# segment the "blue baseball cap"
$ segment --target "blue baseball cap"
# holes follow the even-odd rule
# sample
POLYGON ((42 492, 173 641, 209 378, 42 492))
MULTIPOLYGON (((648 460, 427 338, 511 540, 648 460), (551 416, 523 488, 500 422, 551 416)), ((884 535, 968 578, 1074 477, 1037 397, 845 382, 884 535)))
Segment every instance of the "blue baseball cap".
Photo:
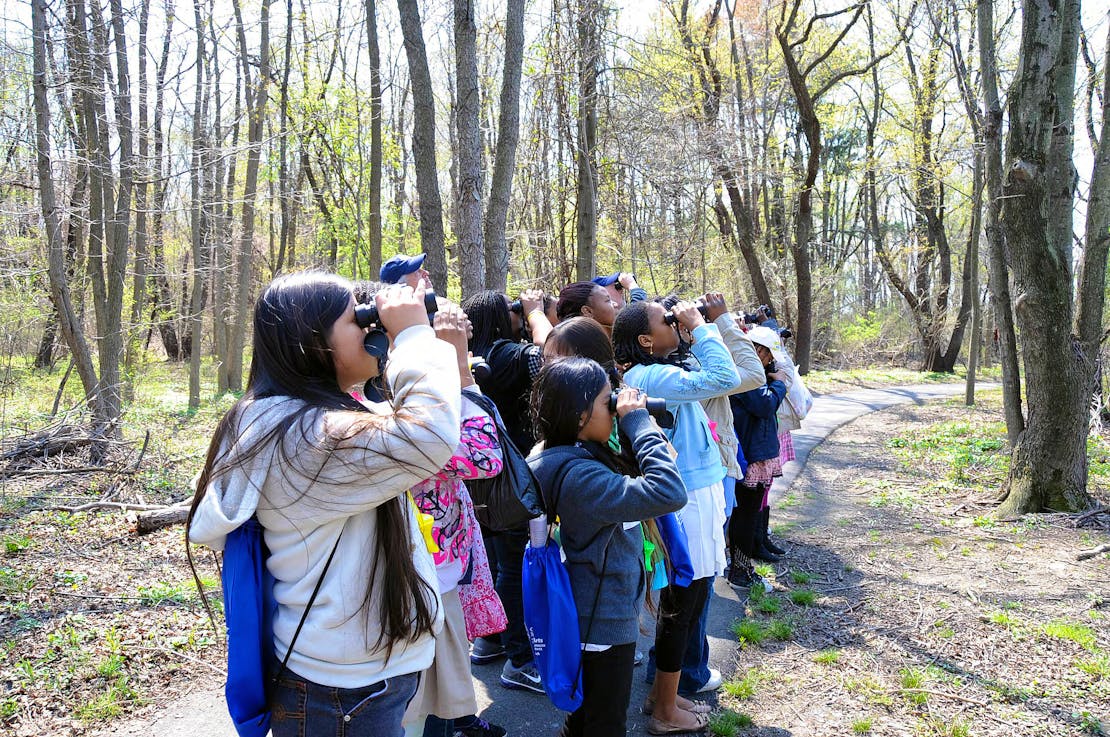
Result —
POLYGON ((608 287, 619 281, 620 273, 622 272, 616 272, 607 276, 599 276, 592 279, 593 283, 603 287, 608 287))
POLYGON ((391 258, 382 265, 379 276, 381 281, 386 284, 394 284, 398 282, 406 275, 414 272, 421 268, 427 254, 422 253, 412 257, 399 254, 391 258))

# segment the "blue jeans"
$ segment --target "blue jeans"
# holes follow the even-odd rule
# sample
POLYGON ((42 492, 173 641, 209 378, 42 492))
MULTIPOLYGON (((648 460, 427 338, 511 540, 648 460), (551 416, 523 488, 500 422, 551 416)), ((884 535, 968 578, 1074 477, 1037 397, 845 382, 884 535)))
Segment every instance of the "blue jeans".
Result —
POLYGON ((323 686, 309 681, 286 669, 275 685, 270 697, 272 716, 271 728, 273 737, 403 737, 402 718, 409 703, 415 695, 419 681, 419 674, 402 675, 362 687, 349 689, 323 686))
POLYGON ((509 658, 514 666, 518 668, 534 660, 531 645, 524 623, 522 581, 522 574, 524 551, 528 543, 528 534, 526 529, 522 531, 514 530, 502 532, 492 537, 492 544, 496 555, 497 573, 495 588, 505 610, 508 624, 507 628, 501 635, 503 645, 509 658))

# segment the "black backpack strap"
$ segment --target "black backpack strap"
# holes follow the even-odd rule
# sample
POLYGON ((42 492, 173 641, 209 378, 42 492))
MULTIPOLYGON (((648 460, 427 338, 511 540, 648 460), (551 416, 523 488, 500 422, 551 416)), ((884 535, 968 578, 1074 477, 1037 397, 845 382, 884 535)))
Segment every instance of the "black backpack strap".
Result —
POLYGON ((284 672, 300 633, 306 621, 310 610, 322 586, 324 579, 338 548, 343 530, 341 529, 340 533, 326 562, 323 570, 311 594, 286 653, 278 670, 273 677, 272 682, 276 683, 284 672))

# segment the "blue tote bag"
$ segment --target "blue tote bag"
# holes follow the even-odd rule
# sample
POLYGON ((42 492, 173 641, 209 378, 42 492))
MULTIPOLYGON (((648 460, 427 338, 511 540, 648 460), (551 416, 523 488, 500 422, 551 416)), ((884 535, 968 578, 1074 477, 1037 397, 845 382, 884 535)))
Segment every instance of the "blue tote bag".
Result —
POLYGON ((528 546, 524 551, 523 572, 523 599, 525 624, 537 666, 549 699, 558 708, 571 713, 583 704, 583 694, 581 672, 581 642, 577 612, 568 573, 560 557, 560 547, 552 540, 548 540, 543 547, 528 546))
POLYGON ((225 694, 229 712, 239 737, 265 737, 270 728, 270 713, 266 696, 266 686, 274 657, 272 622, 276 606, 273 596, 274 579, 264 564, 267 556, 259 522, 253 517, 228 535, 225 544, 221 577, 222 581, 225 617, 228 631, 227 642, 228 671, 225 694))
POLYGON ((687 534, 681 522, 674 513, 669 513, 655 519, 660 536, 667 550, 667 555, 672 569, 671 584, 681 587, 688 587, 693 580, 693 567, 689 551, 687 534))

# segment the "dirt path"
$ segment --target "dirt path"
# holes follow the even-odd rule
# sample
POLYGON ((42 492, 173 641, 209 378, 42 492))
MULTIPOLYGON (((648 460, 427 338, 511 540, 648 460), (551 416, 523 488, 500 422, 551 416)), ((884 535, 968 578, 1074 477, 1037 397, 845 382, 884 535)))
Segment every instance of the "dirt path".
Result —
POLYGON ((969 481, 952 480, 945 467, 900 460, 896 450, 921 439, 937 423, 984 413, 951 403, 902 406, 869 415, 839 430, 816 449, 791 489, 780 500, 771 517, 789 540, 789 555, 775 569, 776 591, 762 602, 748 603, 752 640, 759 639, 759 628, 789 625, 790 636, 780 641, 765 632, 763 644, 747 643, 738 655, 742 680, 721 703, 754 719, 755 725, 738 735, 1110 735, 1110 561, 1107 556, 1076 563, 1075 552, 1107 542, 1106 531, 1078 530, 1063 515, 1004 524, 988 517, 990 497, 976 496, 969 481))

